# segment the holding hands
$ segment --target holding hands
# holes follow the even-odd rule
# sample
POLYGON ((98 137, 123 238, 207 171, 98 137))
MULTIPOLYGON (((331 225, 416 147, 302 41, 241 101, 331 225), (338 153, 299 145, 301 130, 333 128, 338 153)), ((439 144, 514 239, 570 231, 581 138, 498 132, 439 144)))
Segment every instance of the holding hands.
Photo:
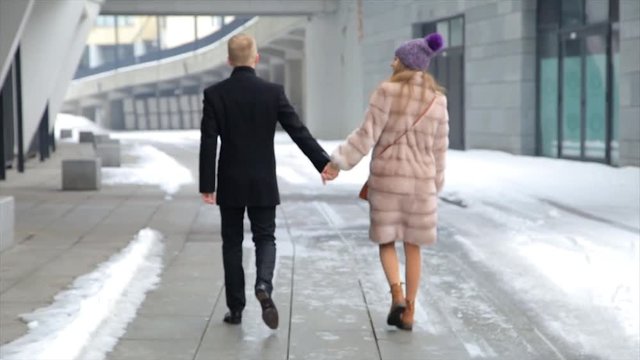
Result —
POLYGON ((335 179, 336 179, 339 174, 340 170, 338 166, 332 162, 329 162, 325 167, 321 174, 323 184, 326 184, 327 181, 331 181, 335 179))

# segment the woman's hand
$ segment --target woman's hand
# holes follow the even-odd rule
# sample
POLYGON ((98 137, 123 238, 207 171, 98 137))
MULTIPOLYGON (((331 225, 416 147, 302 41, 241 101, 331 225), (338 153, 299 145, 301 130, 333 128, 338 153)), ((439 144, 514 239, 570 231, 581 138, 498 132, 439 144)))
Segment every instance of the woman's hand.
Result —
POLYGON ((325 167, 321 174, 323 184, 326 184, 327 181, 331 181, 335 179, 336 179, 339 174, 340 170, 338 166, 332 162, 329 162, 325 167))

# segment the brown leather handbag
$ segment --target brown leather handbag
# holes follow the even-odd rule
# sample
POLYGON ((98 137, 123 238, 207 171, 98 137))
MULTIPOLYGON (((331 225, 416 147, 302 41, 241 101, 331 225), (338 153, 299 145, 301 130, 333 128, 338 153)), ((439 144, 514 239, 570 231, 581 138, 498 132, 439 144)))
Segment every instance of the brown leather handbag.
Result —
MULTIPOLYGON (((438 96, 436 94, 425 110, 417 118, 409 129, 408 129, 401 135, 392 143, 385 148, 377 155, 379 156, 381 155, 392 146, 394 145, 412 129, 413 129, 428 112, 438 96)), ((362 187, 359 193, 359 198, 363 200, 368 200, 368 194, 369 190, 368 183, 368 179, 362 187)))

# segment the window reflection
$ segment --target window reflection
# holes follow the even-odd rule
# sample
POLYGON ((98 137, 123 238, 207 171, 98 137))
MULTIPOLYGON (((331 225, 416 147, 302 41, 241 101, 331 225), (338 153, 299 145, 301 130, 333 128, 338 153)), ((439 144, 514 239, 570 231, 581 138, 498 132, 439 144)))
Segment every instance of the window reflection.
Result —
POLYGON ((161 49, 172 49, 195 41, 195 17, 191 16, 165 16, 160 18, 160 29, 161 49))
POLYGON ((196 20, 197 26, 197 35, 198 39, 203 38, 212 34, 219 30, 223 24, 223 18, 218 16, 197 16, 196 20))
POLYGON ((135 64, 156 60, 194 50, 200 47, 211 44, 220 39, 235 28, 247 22, 250 18, 239 18, 232 16, 141 16, 117 15, 101 15, 96 18, 95 26, 91 31, 82 57, 76 73, 77 78, 135 64))
POLYGON ((158 20, 156 16, 134 16, 136 17, 127 16, 130 21, 120 23, 117 29, 118 33, 118 38, 119 58, 121 66, 139 62, 148 54, 159 51, 158 20))

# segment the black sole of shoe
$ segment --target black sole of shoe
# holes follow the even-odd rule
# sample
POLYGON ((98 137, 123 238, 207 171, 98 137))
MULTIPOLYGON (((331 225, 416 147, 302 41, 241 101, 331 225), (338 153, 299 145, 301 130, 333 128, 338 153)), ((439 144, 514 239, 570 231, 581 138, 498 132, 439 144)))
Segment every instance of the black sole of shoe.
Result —
POLYGON ((260 302, 262 309, 262 318, 264 322, 269 328, 273 329, 277 329, 279 321, 278 311, 275 305, 269 295, 265 292, 257 292, 256 297, 260 302))
POLYGON ((242 319, 241 317, 237 318, 231 317, 227 315, 223 318, 223 322, 232 325, 236 325, 241 324, 242 319))
POLYGON ((400 305, 396 305, 391 309, 387 319, 387 324, 392 326, 396 326, 398 327, 402 326, 402 314, 405 310, 405 306, 400 305))

